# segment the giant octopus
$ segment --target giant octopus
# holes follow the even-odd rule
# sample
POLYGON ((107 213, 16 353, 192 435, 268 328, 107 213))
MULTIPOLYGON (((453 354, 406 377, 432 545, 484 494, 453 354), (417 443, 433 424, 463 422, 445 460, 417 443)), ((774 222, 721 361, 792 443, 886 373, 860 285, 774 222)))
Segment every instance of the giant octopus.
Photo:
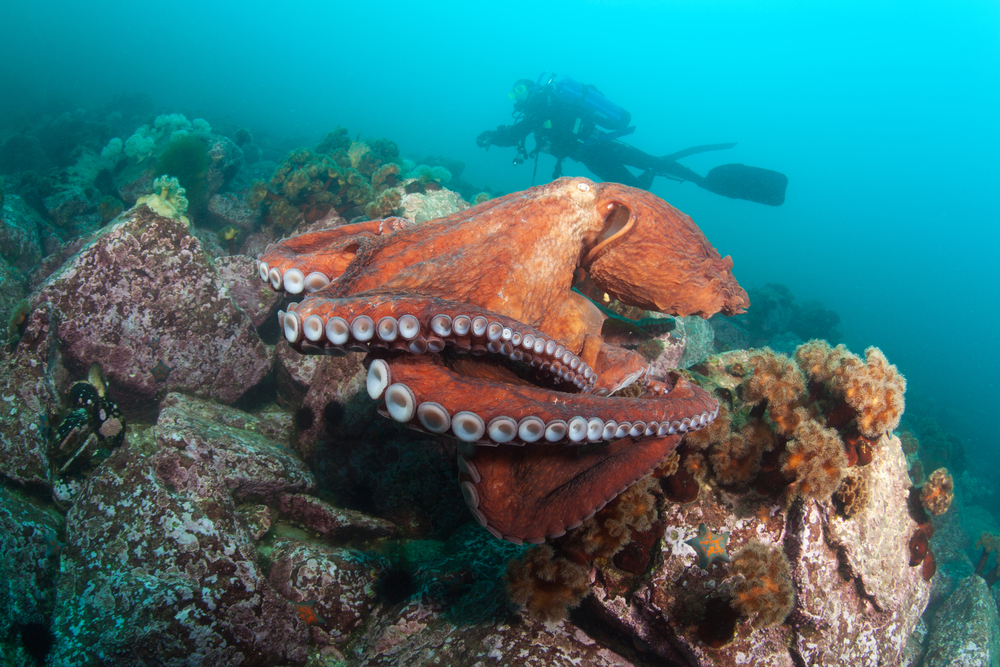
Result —
POLYGON ((276 290, 308 296, 278 314, 285 338, 299 352, 338 355, 351 351, 366 352, 367 390, 382 414, 420 431, 457 437, 461 491, 476 520, 496 537, 516 542, 539 543, 572 530, 663 461, 686 432, 703 428, 718 416, 718 405, 711 395, 676 372, 653 378, 640 354, 611 344, 601 338, 605 314, 573 286, 584 279, 625 304, 679 316, 741 313, 750 301, 731 273, 731 257, 722 258, 691 219, 651 193, 614 183, 596 184, 584 178, 562 178, 551 183, 495 199, 447 217, 417 225, 397 217, 357 223, 293 237, 269 246, 259 258, 259 276, 276 290))

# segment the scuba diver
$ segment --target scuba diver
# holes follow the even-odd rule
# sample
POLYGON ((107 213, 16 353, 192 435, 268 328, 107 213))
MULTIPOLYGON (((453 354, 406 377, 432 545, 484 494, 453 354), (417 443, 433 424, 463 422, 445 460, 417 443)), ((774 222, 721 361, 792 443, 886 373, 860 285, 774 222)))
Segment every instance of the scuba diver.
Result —
POLYGON ((784 202, 787 177, 779 172, 740 164, 728 164, 715 167, 704 177, 676 161, 681 158, 702 152, 732 148, 735 143, 696 146, 662 157, 653 156, 619 140, 634 131, 630 113, 609 100, 593 86, 583 85, 566 76, 543 73, 536 82, 524 78, 516 82, 510 96, 514 101, 514 123, 483 132, 477 138, 477 145, 487 149, 492 145, 517 148, 516 165, 534 157, 536 172, 539 152, 549 153, 558 160, 552 178, 562 176, 562 163, 567 158, 581 163, 601 179, 648 190, 657 175, 679 181, 689 181, 704 189, 723 196, 777 206, 784 202), (528 134, 535 135, 535 147, 529 153, 525 145, 528 134), (632 167, 644 172, 636 177, 627 167, 632 167))

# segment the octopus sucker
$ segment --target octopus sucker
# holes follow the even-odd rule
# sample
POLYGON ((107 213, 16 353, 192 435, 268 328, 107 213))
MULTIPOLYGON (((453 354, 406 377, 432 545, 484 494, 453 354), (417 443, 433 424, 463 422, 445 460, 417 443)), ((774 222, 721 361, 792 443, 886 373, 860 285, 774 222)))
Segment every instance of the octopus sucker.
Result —
POLYGON ((304 280, 304 285, 306 292, 311 293, 320 290, 330 284, 330 279, 323 273, 314 271, 307 275, 304 280))
POLYGON ((416 400, 410 388, 401 383, 395 383, 390 385, 385 389, 383 397, 384 398, 387 411, 392 418, 399 422, 408 422, 413 418, 416 412, 416 400))
MULTIPOLYGON (((309 352, 324 353, 323 345, 343 346, 351 342, 367 345, 357 350, 365 351, 383 343, 393 344, 399 337, 412 343, 398 348, 409 350, 412 354, 439 353, 450 344, 460 351, 466 350, 465 338, 458 336, 449 315, 436 311, 450 304, 439 300, 432 303, 420 303, 415 299, 402 298, 394 300, 381 300, 375 303, 351 299, 330 300, 317 307, 307 302, 289 304, 289 311, 297 313, 300 319, 311 321, 309 329, 285 324, 285 312, 280 315, 283 329, 290 344, 304 352, 303 346, 312 343, 309 352), (418 337, 425 327, 438 334, 424 341, 418 337)), ((518 324, 508 321, 489 321, 484 314, 475 317, 481 326, 475 327, 469 322, 472 335, 467 352, 478 355, 501 355, 516 361, 524 360, 566 383, 581 388, 591 386, 596 378, 592 373, 589 379, 585 376, 587 365, 574 354, 530 333, 522 334, 513 330, 518 324), (515 350, 513 342, 516 338, 522 341, 528 337, 540 351, 529 359, 519 350, 515 350)))
POLYGON ((387 363, 379 358, 371 362, 368 369, 366 387, 369 395, 373 400, 377 400, 381 399, 386 389, 389 385, 391 381, 391 372, 387 363))
POLYGON ((367 352, 367 390, 383 414, 412 428, 458 439, 461 492, 475 520, 494 536, 517 543, 537 543, 575 528, 671 454, 683 433, 703 428, 718 416, 718 405, 711 395, 675 373, 652 378, 645 359, 602 338, 604 314, 571 286, 582 270, 597 288, 628 305, 675 315, 735 314, 744 311, 750 301, 731 273, 732 259, 720 257, 691 219, 652 194, 613 183, 593 183, 583 178, 566 178, 419 225, 396 218, 351 224, 285 239, 268 247, 258 260, 256 275, 273 289, 304 296, 278 315, 283 335, 292 347, 304 353, 342 355, 349 351, 367 352), (640 398, 615 396, 616 390, 630 385, 640 388, 640 398), (504 234, 505 253, 496 252, 497 229, 504 234))
POLYGON ((290 269, 285 271, 282 277, 282 286, 287 293, 294 294, 299 294, 305 289, 305 275, 299 269, 290 269))

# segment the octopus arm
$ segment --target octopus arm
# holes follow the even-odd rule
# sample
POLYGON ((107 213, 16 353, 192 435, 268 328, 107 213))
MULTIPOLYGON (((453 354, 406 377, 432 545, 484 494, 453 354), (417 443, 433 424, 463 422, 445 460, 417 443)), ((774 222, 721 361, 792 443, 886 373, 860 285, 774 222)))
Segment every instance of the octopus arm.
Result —
POLYGON ((371 397, 381 400, 383 413, 418 430, 454 436, 464 443, 459 462, 463 495, 477 521, 500 538, 535 542, 560 535, 583 521, 662 461, 675 448, 681 434, 703 428, 718 416, 718 404, 708 393, 676 376, 665 379, 650 396, 637 398, 606 398, 585 394, 569 394, 531 385, 517 385, 483 375, 465 376, 427 358, 402 356, 374 359, 369 366, 368 386, 371 397))

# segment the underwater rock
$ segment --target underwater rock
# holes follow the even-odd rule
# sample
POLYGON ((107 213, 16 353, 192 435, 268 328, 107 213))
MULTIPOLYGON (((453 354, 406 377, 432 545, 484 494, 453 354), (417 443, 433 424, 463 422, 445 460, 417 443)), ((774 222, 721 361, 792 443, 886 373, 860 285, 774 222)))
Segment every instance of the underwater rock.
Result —
POLYGON ((239 229, 245 234, 253 230, 260 222, 261 218, 259 208, 251 208, 248 204, 245 196, 234 193, 214 194, 209 201, 208 208, 208 223, 220 229, 229 226, 233 226, 239 229))
POLYGON ((516 665, 527 667, 574 667, 581 664, 590 667, 629 667, 633 663, 596 642, 582 631, 565 622, 548 626, 539 622, 528 621, 513 623, 506 620, 492 620, 471 624, 449 619, 439 607, 413 600, 397 614, 383 616, 369 626, 354 648, 361 655, 354 664, 361 667, 431 664, 441 664, 453 667, 471 667, 485 664, 516 665))
POLYGON ((392 536, 398 531, 392 523, 353 510, 335 507, 315 497, 303 494, 285 494, 279 498, 277 505, 283 520, 293 522, 328 538, 335 538, 342 541, 362 539, 369 540, 392 536))
POLYGON ((54 584, 59 572, 59 557, 62 546, 59 537, 64 522, 62 517, 18 492, 0 487, 0 551, 3 555, 0 566, 0 636, 9 640, 0 642, 0 663, 8 665, 32 665, 31 658, 23 647, 26 641, 14 642, 8 641, 30 627, 43 628, 48 627, 55 604, 55 591, 54 584))
POLYGON ((83 214, 96 205, 96 201, 92 203, 81 185, 74 184, 68 184, 61 187, 53 194, 44 198, 43 203, 45 210, 53 222, 60 228, 70 229, 72 219, 83 214))
POLYGON ((640 352, 651 359, 651 368, 654 375, 661 376, 673 369, 688 368, 705 360, 713 351, 714 331, 707 321, 697 316, 667 318, 675 324, 672 329, 641 345, 640 352), (655 349, 658 353, 654 358, 646 352, 655 349))
POLYGON ((419 192, 404 194, 401 199, 400 207, 401 211, 400 216, 419 223, 447 216, 470 208, 458 193, 445 189, 427 191, 423 193, 419 192))
POLYGON ((6 195, 3 200, 0 216, 0 256, 21 272, 27 275, 39 265, 42 256, 41 231, 45 224, 41 216, 20 197, 15 195, 6 195))
POLYGON ((311 491, 315 485, 312 475, 299 458, 294 455, 286 445, 289 434, 283 425, 277 426, 238 410, 181 394, 171 393, 163 401, 156 427, 156 434, 162 446, 172 446, 182 450, 186 458, 215 469, 228 490, 238 501, 248 498, 276 500, 284 494, 311 491))
POLYGON ((210 201, 211 197, 215 195, 227 181, 233 178, 240 168, 244 161, 243 150, 228 138, 223 136, 218 136, 209 141, 208 150, 209 163, 206 175, 206 201, 210 201))
POLYGON ((246 276, 257 270, 255 260, 245 255, 232 255, 224 257, 218 257, 214 261, 220 280, 228 288, 234 303, 249 316, 255 328, 260 328, 275 312, 283 297, 260 281, 247 280, 246 276))
POLYGON ((977 667, 996 664, 1000 657, 1000 620, 995 602, 986 583, 981 577, 974 575, 963 580, 934 616, 922 667, 977 667))
POLYGON ((668 504, 661 516, 667 526, 662 553, 653 555, 659 562, 649 579, 639 585, 631 599, 624 595, 634 583, 604 564, 592 592, 583 604, 609 623, 642 640, 664 659, 675 659, 675 650, 683 651, 691 665, 790 665, 892 664, 897 661, 928 600, 930 584, 922 580, 920 567, 910 568, 907 540, 917 526, 907 511, 909 484, 903 452, 897 438, 884 437, 875 451, 874 460, 864 470, 872 502, 848 520, 838 515, 832 501, 808 499, 785 505, 707 485, 694 503, 684 505, 668 504), (719 649, 710 649, 699 640, 695 624, 704 621, 704 600, 722 595, 731 584, 729 565, 716 563, 703 570, 694 565, 694 552, 683 543, 696 533, 700 523, 730 534, 729 549, 735 550, 753 540, 780 546, 791 563, 793 582, 797 590, 795 609, 783 625, 754 631, 746 618, 737 625, 734 640, 719 649))
POLYGON ((378 560, 348 549, 288 540, 278 540, 272 548, 269 581, 279 594, 291 601, 304 622, 323 631, 321 644, 339 644, 366 619, 375 605, 375 586, 381 570, 378 560))
POLYGON ((21 324, 20 320, 24 313, 26 302, 22 301, 27 294, 27 282, 21 272, 13 268, 7 261, 0 257, 0 324, 3 328, 0 332, 0 343, 7 342, 15 333, 16 328, 21 324))
POLYGON ((236 307, 202 248, 185 223, 158 216, 143 205, 122 214, 49 278, 30 299, 33 304, 51 303, 57 314, 57 335, 64 346, 67 364, 85 369, 94 361, 101 362, 115 398, 124 410, 149 410, 167 391, 182 390, 230 404, 269 373, 271 356, 255 331, 248 316, 236 307))
POLYGON ((13 482, 47 488, 51 484, 46 434, 50 424, 56 420, 59 404, 57 388, 65 378, 65 372, 60 363, 59 345, 51 325, 52 311, 47 305, 42 305, 28 315, 17 347, 13 351, 7 346, 0 347, 0 402, 4 417, 0 421, 0 456, 4 461, 0 475, 13 482))
POLYGON ((343 357, 301 355, 293 350, 283 338, 275 348, 276 360, 276 378, 281 399, 294 409, 310 411, 314 418, 311 424, 298 430, 295 447, 300 456, 310 462, 314 459, 317 447, 322 440, 332 434, 342 435, 356 433, 364 427, 362 423, 372 413, 370 400, 366 400, 365 383, 367 372, 361 363, 364 353, 349 353, 343 357), (341 408, 334 411, 326 409, 332 402, 341 408), (336 423, 332 423, 332 417, 336 417, 336 423))
POLYGON ((129 446, 119 449, 95 471, 69 511, 56 613, 53 664, 85 664, 96 654, 112 665, 189 665, 194 655, 205 665, 268 665, 305 660, 309 630, 293 605, 275 592, 257 563, 257 549, 237 510, 237 497, 270 497, 311 488, 312 478, 300 460, 260 433, 275 428, 237 410, 171 394, 155 427, 129 435, 129 446))
POLYGON ((38 138, 34 136, 29 136, 19 133, 15 133, 8 137, 0 147, 0 174, 6 174, 21 171, 28 171, 43 172, 51 166, 51 162, 44 150, 38 138))

